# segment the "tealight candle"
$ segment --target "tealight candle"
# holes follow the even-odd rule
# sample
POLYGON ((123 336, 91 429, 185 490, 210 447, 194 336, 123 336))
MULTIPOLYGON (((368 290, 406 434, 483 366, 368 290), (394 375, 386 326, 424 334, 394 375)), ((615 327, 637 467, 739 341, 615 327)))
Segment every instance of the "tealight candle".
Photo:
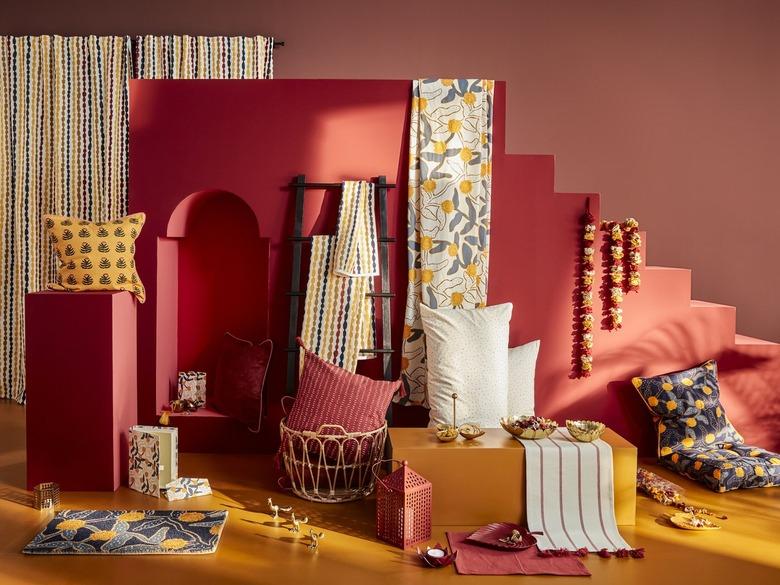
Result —
POLYGON ((431 548, 427 549, 426 554, 430 557, 437 559, 445 557, 446 555, 445 551, 441 549, 435 548, 431 548))

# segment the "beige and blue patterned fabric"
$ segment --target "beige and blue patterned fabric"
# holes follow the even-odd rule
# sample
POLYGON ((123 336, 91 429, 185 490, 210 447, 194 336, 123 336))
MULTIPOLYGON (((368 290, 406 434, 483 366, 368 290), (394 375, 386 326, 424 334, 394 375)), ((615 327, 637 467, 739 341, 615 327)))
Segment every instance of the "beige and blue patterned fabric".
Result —
POLYGON ((741 436, 731 424, 720 402, 716 361, 712 360, 689 369, 648 378, 635 377, 632 382, 656 421, 658 433, 658 457, 662 464, 687 477, 703 483, 713 490, 721 492, 743 488, 780 485, 780 455, 744 444, 741 436))
POLYGON ((228 511, 191 511, 169 510, 126 511, 108 510, 67 510, 58 512, 42 531, 23 549, 22 553, 34 555, 54 554, 59 555, 84 555, 207 554, 215 552, 227 517, 228 511))
POLYGON ((482 79, 423 79, 414 81, 410 123, 410 158, 409 162, 407 255, 409 270, 401 370, 404 383, 404 395, 395 397, 401 403, 427 405, 427 377, 425 343, 419 308, 421 302, 433 309, 481 308, 487 303, 489 231, 491 202, 493 93, 494 81, 482 79))

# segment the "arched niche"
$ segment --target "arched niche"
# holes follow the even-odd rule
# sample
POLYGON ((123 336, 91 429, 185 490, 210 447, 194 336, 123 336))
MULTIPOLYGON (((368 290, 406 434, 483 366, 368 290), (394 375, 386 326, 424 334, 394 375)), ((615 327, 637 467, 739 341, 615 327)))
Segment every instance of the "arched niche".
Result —
MULTIPOLYGON (((214 374, 221 341, 226 330, 242 338, 257 340, 266 339, 268 331, 268 298, 269 240, 259 236, 257 217, 251 207, 238 195, 224 190, 205 190, 188 195, 176 206, 169 219, 165 237, 158 238, 157 312, 156 351, 157 409, 161 409, 175 394, 178 371, 195 370, 207 372, 207 385, 213 389, 214 374)), ((195 414, 199 416, 216 416, 208 407, 195 414)))

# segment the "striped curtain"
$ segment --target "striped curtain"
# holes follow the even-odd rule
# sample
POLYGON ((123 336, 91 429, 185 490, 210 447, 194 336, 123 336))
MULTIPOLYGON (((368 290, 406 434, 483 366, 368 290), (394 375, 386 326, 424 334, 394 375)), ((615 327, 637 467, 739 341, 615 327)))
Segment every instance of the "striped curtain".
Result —
POLYGON ((149 36, 137 37, 135 41, 135 77, 142 79, 270 79, 273 75, 273 38, 259 36, 247 37, 213 37, 179 35, 175 36, 149 36))
POLYGON ((133 76, 146 79, 195 78, 211 79, 272 77, 273 39, 262 37, 137 37, 134 42, 128 37, 0 37, 0 279, 0 397, 24 402, 24 295, 40 289, 55 276, 55 260, 43 233, 42 216, 47 213, 76 216, 97 222, 124 215, 127 208, 128 149, 128 80, 133 76))
POLYGON ((0 37, 0 231, 0 325, 2 332, 0 339, 0 397, 24 401, 24 297, 27 292, 39 290, 54 277, 54 258, 48 242, 43 236, 43 215, 47 213, 77 216, 92 220, 104 220, 125 214, 126 208, 128 117, 128 81, 130 74, 130 48, 128 40, 122 37, 43 37, 0 37))

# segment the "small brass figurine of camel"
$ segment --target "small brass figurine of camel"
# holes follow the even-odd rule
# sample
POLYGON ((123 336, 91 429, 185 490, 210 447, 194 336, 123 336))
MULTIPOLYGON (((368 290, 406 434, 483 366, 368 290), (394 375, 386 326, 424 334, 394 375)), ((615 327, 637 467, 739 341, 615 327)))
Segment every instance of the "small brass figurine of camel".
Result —
POLYGON ((292 525, 289 529, 290 533, 296 534, 300 533, 300 524, 308 524, 308 517, 304 517, 303 519, 297 519, 293 511, 291 515, 291 521, 292 525))
POLYGON ((293 507, 284 507, 277 505, 273 503, 271 498, 268 498, 268 506, 271 511, 273 520, 279 520, 279 511, 286 512, 291 512, 293 507))
POLYGON ((310 530, 310 537, 311 541, 308 545, 308 549, 314 552, 317 552, 319 545, 320 540, 325 539, 325 533, 323 532, 318 533, 311 529, 310 530))

